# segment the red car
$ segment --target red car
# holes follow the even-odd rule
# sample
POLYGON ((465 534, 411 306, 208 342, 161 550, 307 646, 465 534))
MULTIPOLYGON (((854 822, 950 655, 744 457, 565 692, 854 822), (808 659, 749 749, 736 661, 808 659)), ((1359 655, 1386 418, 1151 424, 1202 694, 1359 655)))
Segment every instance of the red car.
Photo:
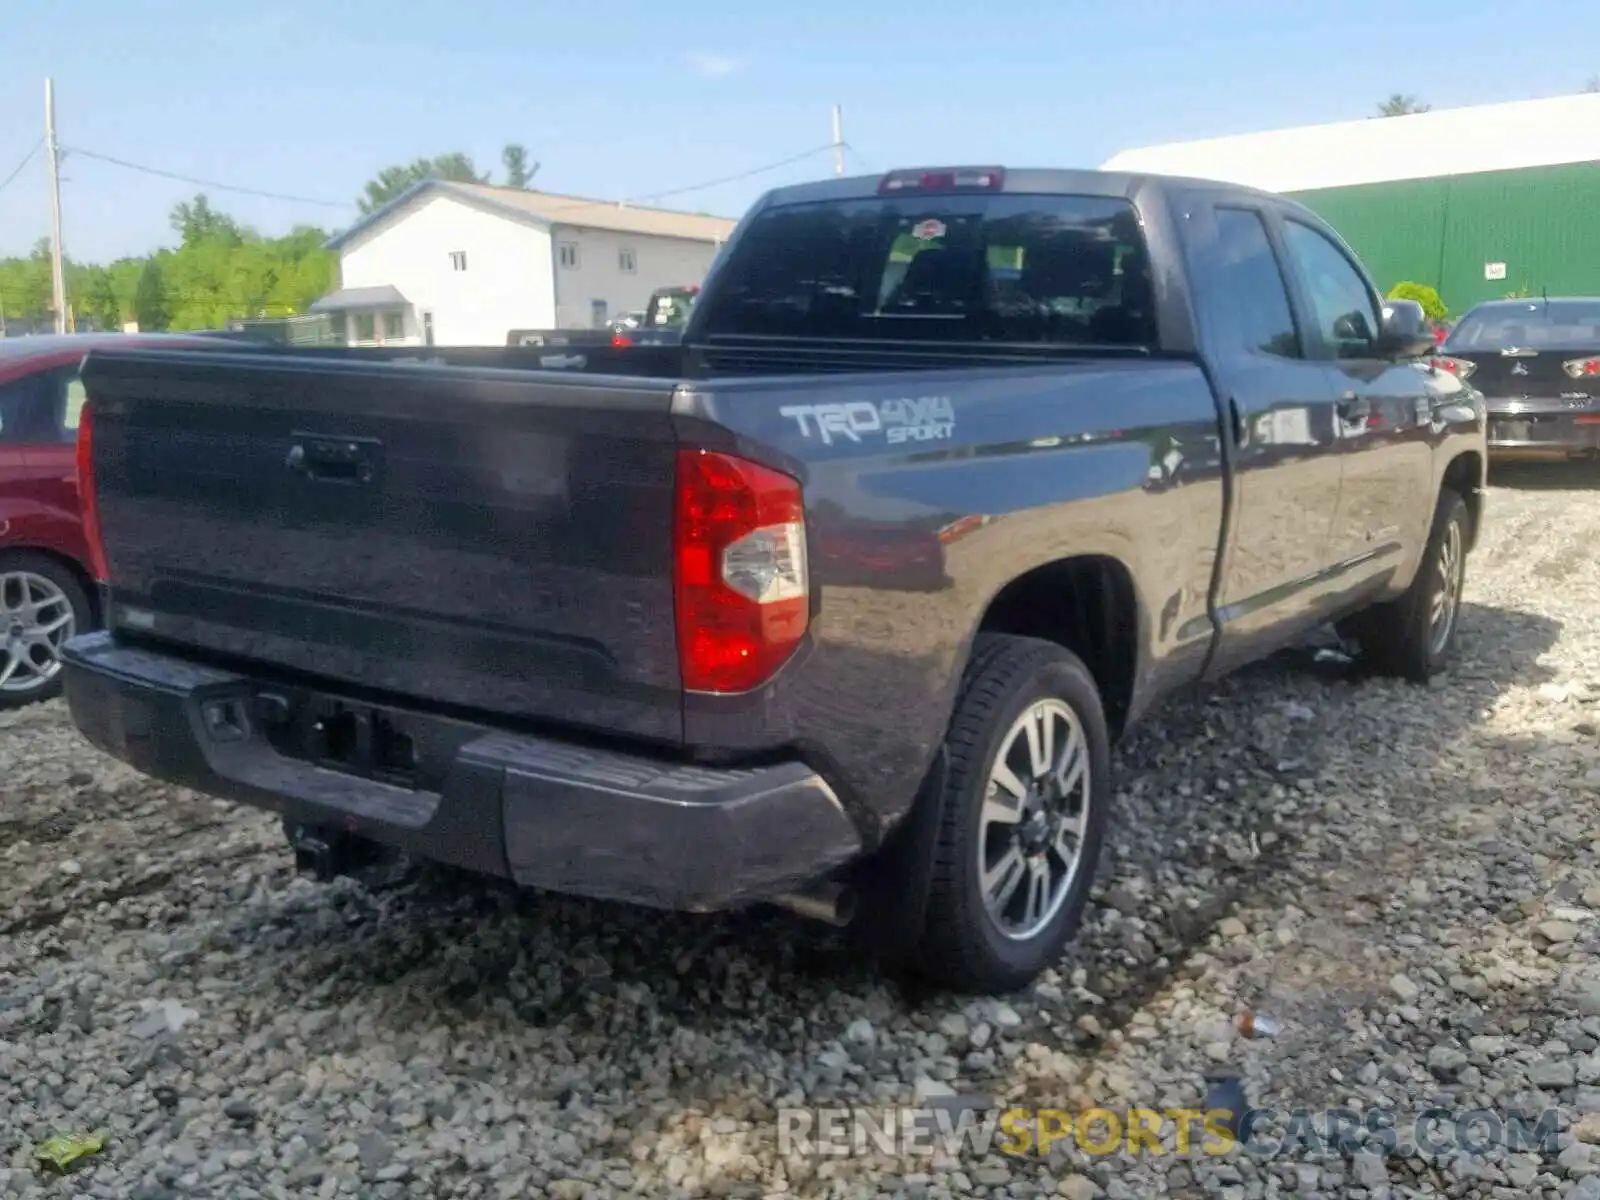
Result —
POLYGON ((0 632, 5 639, 0 661, 0 708, 8 708, 53 695, 60 689, 58 651, 69 636, 95 628, 99 622, 98 597, 89 572, 80 516, 75 464, 76 430, 84 395, 77 371, 89 349, 135 343, 192 347, 216 344, 213 338, 152 335, 82 334, 0 339, 0 632))

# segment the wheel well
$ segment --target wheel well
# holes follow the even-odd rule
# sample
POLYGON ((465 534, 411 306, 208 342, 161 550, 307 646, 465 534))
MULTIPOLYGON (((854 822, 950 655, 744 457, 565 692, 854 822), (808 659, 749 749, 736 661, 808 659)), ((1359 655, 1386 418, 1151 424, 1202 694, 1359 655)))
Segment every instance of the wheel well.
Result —
POLYGON ((1483 499, 1481 485, 1483 474, 1483 460, 1477 452, 1467 451, 1454 458, 1447 467, 1442 480, 1442 487, 1455 491, 1462 497, 1467 506, 1471 521, 1468 540, 1468 549, 1475 545, 1479 528, 1483 499))
POLYGON ((1037 568, 1009 583, 991 602, 980 624, 980 631, 1038 638, 1057 643, 1079 656, 1093 675, 1101 694, 1113 739, 1120 735, 1129 714, 1137 665, 1138 637, 1137 602, 1131 577, 1124 564, 1106 556, 1086 556, 1056 561, 1037 568))
POLYGON ((98 586, 79 562, 70 556, 52 549, 23 545, 0 548, 0 563, 9 557, 24 555, 46 559, 60 566, 72 575, 82 589, 87 599, 97 627, 102 623, 101 601, 98 586))

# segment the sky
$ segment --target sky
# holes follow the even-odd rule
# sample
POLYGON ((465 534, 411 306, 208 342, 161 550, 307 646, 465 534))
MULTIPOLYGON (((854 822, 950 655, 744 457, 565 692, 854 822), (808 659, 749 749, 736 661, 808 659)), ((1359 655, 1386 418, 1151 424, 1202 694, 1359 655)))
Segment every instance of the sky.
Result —
MULTIPOLYGON (((306 223, 334 230, 353 222, 362 185, 385 165, 460 149, 498 176, 501 146, 520 141, 541 165, 534 186, 561 193, 643 202, 663 192, 660 205, 737 216, 766 188, 831 173, 831 105, 841 104, 851 174, 911 165, 1096 166, 1121 148, 1363 117, 1392 92, 1413 93, 1438 108, 1574 93, 1600 72, 1591 0, 1547 0, 1519 9, 1498 0, 1454 0, 1447 6, 1378 0, 1317 4, 1299 0, 1015 0, 1007 5, 956 0, 812 0, 800 5, 689 0, 553 3, 546 0, 286 0, 234 5, 153 0, 75 0, 70 4, 8 4, 0 23, 0 184, 42 136, 44 77, 54 77, 63 165, 63 241, 71 258, 98 263, 174 243, 167 216, 175 203, 206 190, 215 205, 269 235, 306 223), (291 202, 199 187, 71 153, 73 148, 171 173, 302 198, 291 202), (694 187, 815 151, 790 165, 694 191, 694 187)), ((0 191, 0 256, 26 252, 50 227, 43 153, 0 191)))

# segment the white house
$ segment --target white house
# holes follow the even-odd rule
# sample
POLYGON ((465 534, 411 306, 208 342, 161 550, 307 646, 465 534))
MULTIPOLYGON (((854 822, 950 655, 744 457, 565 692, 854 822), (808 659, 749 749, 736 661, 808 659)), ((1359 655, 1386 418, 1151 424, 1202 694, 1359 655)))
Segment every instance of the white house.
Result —
POLYGON ((341 287, 310 306, 342 322, 349 345, 504 345, 511 329, 599 327, 618 314, 643 309, 655 288, 699 283, 735 224, 734 220, 510 188, 432 180, 422 182, 327 242, 340 255, 341 287))

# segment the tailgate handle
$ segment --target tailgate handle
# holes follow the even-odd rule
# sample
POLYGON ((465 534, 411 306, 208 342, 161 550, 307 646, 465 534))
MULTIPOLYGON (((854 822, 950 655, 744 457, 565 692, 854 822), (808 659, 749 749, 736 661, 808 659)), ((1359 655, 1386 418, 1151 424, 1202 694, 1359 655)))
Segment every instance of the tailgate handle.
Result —
POLYGON ((287 467, 313 480, 352 484, 371 483, 376 476, 381 454, 381 442, 375 439, 330 436, 296 433, 285 459, 287 467))

